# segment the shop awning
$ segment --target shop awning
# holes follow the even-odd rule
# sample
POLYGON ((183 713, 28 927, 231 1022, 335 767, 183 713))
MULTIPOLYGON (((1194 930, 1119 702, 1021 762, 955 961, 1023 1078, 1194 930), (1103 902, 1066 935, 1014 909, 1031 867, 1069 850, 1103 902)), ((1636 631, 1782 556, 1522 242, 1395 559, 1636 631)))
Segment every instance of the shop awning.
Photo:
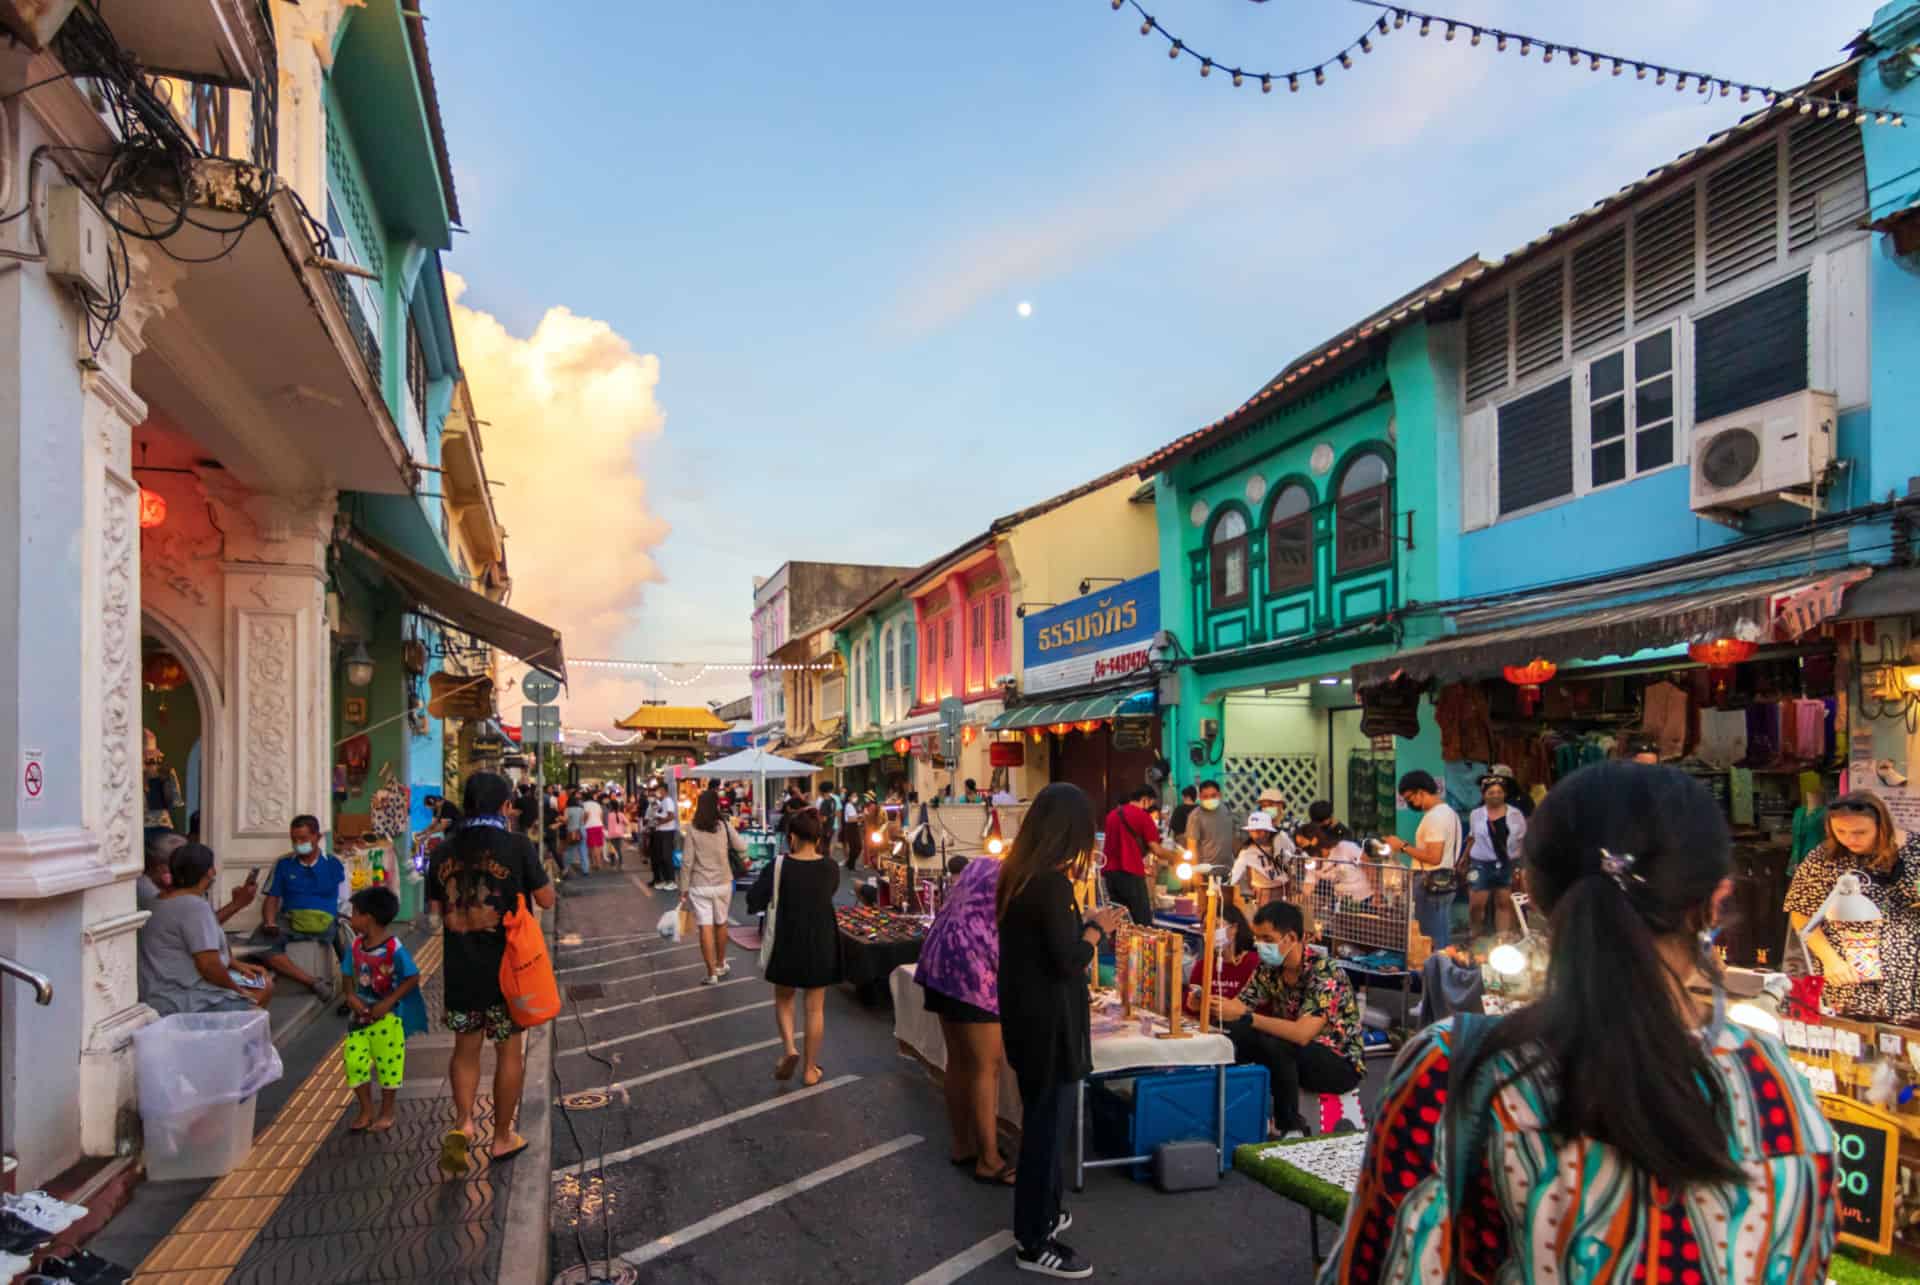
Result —
MULTIPOLYGON (((1538 657, 1557 663, 1629 655, 1644 649, 1731 638, 1754 642, 1793 641, 1825 617, 1837 614, 1839 598, 1847 588, 1871 573, 1865 568, 1839 570, 1824 576, 1748 582, 1605 606, 1585 612, 1558 615, 1503 627, 1462 632, 1353 669, 1356 687, 1380 683, 1399 673, 1415 679, 1453 680, 1497 675, 1504 666, 1525 664, 1538 657), (1785 625, 1780 614, 1791 607, 1802 611, 1797 627, 1785 625)), ((1514 604, 1512 614, 1525 614, 1525 604, 1514 604)))
POLYGON ((437 574, 365 533, 356 531, 349 538, 351 545, 409 597, 414 611, 444 626, 464 632, 564 681, 566 673, 561 633, 437 574))
POLYGON ((1127 706, 1138 703, 1140 709, 1130 712, 1151 713, 1154 692, 1152 688, 1137 689, 1096 694, 1068 700, 1029 704, 1009 709, 992 721, 988 730, 1019 730, 1038 726, 1113 718, 1127 706))
POLYGON ((888 752, 889 743, 879 740, 871 740, 847 746, 834 754, 834 765, 840 767, 864 766, 888 752))

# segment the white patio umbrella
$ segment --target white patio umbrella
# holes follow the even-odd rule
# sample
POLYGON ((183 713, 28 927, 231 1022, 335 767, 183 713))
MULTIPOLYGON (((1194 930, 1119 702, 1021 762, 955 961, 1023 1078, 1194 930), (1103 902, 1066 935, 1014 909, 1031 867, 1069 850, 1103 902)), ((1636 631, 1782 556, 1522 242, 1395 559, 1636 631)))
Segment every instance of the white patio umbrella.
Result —
POLYGON ((756 800, 765 819, 767 802, 766 783, 769 778, 812 777, 819 769, 813 765, 781 757, 756 747, 691 767, 676 767, 676 775, 722 780, 752 779, 756 781, 756 800))

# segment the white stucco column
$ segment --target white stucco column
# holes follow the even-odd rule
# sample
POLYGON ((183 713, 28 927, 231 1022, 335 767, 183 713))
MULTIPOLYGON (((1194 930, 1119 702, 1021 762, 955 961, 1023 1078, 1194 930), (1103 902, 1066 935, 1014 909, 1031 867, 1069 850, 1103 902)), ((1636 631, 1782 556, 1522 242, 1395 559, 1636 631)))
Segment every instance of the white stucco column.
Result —
POLYGON ((327 558, 336 506, 333 493, 293 497, 252 496, 236 508, 223 507, 229 540, 221 570, 224 583, 227 700, 222 731, 221 791, 232 804, 220 807, 210 839, 222 856, 223 888, 245 877, 248 867, 265 864, 287 851, 287 827, 292 816, 310 812, 327 825, 331 804, 331 638, 327 609, 327 558))
POLYGON ((110 342, 82 362, 82 434, 86 483, 81 648, 90 682, 81 686, 82 818, 111 877, 84 891, 81 960, 83 1024, 79 1093, 82 1150, 89 1155, 112 1155, 135 1097, 131 1039, 134 1032, 156 1017, 137 994, 137 931, 147 915, 136 907, 134 884, 143 865, 141 780, 140 571, 139 485, 132 471, 132 430, 146 418, 147 407, 130 386, 131 361, 144 346, 144 330, 175 304, 174 288, 184 271, 182 265, 152 251, 133 251, 133 281, 110 342))

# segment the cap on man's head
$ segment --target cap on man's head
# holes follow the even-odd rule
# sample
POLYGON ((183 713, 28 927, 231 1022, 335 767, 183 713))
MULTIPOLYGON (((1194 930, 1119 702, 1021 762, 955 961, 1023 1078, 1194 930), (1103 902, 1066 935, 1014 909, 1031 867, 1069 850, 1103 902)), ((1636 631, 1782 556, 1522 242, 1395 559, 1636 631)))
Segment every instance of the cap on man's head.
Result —
POLYGON ((1272 815, 1265 811, 1255 811, 1248 816, 1244 829, 1250 833, 1273 833, 1277 831, 1272 815))

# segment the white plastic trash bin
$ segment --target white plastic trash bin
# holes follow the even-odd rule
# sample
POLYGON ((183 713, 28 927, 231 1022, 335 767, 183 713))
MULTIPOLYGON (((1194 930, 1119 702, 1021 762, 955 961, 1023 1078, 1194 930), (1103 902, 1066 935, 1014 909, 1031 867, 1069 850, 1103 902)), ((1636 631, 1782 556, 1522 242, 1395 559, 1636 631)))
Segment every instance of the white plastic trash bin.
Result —
POLYGON ((144 1127, 144 1157, 147 1177, 150 1182, 218 1178, 226 1175, 246 1157, 253 1140, 258 1097, 250 1097, 240 1102, 210 1106, 191 1118, 184 1126, 160 1127, 148 1122, 144 1127))
POLYGON ((134 1033, 135 1063, 148 1177, 157 1180, 218 1177, 227 1174, 247 1153, 252 1141, 258 1091, 282 1077, 282 1063, 272 1043, 268 1016, 263 1010, 168 1015, 134 1033))

